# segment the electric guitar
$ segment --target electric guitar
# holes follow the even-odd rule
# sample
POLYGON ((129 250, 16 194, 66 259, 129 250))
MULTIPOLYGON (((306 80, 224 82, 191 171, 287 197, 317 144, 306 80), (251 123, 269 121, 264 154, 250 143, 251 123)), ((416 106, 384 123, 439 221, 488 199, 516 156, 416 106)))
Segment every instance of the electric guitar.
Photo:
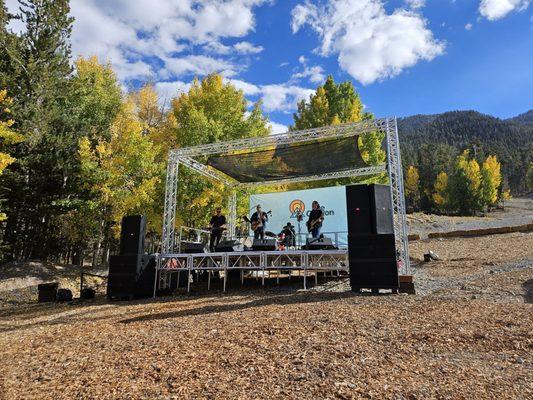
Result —
MULTIPOLYGON (((251 222, 251 230, 254 231, 263 226, 262 216, 261 215, 258 219, 251 222)), ((267 212, 262 214, 270 215, 270 216, 272 215, 272 211, 270 210, 267 212)))
POLYGON ((317 219, 310 221, 312 220, 307 221, 306 224, 309 233, 310 232, 311 232, 317 224, 322 223, 324 219, 325 218, 321 217, 317 219))

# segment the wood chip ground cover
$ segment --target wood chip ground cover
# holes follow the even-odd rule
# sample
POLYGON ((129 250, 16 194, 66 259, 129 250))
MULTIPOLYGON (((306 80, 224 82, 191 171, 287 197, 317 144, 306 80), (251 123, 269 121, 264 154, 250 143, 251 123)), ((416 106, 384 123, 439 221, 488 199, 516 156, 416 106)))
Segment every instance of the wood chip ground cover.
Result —
POLYGON ((282 291, 254 289, 246 291, 234 290, 226 296, 214 291, 207 294, 123 303, 107 303, 102 299, 82 304, 62 305, 19 305, 0 310, 0 399, 75 398, 124 399, 249 399, 340 399, 372 398, 379 399, 493 399, 528 399, 533 397, 533 305, 527 302, 524 283, 533 278, 533 265, 527 260, 532 258, 533 234, 493 236, 492 250, 485 251, 487 237, 438 241, 424 241, 411 246, 415 259, 428 249, 439 252, 443 260, 433 264, 417 264, 415 276, 422 274, 438 283, 462 273, 470 286, 463 290, 457 285, 428 291, 426 295, 408 296, 363 296, 344 291, 331 291, 322 286, 306 292, 295 289, 282 291), (479 249, 463 267, 452 259, 461 258, 473 249, 479 249), (476 290, 484 292, 474 299, 472 295, 476 290), (526 263, 514 269, 512 262, 526 263), (495 260, 493 265, 486 265, 488 258, 495 260))

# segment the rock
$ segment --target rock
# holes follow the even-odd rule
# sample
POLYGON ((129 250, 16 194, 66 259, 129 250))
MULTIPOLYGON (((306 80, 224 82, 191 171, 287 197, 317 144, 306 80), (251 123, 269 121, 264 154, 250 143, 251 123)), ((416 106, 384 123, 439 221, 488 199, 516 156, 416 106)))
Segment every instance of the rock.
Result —
POLYGON ((517 364, 524 364, 524 359, 520 357, 517 357, 515 361, 517 364))

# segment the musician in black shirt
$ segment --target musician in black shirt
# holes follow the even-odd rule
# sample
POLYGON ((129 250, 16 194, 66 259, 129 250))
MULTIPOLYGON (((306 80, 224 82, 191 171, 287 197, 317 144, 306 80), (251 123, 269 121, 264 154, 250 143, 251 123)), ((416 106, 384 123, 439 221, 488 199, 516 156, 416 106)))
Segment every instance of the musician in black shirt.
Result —
POLYGON ((211 217, 210 224, 211 233, 210 238, 210 243, 209 247, 211 252, 215 252, 215 248, 219 243, 223 232, 226 228, 226 219, 222 212, 221 207, 216 207, 216 214, 211 217))
POLYGON ((324 214, 318 202, 313 200, 312 206, 312 210, 309 215, 309 219, 307 223, 308 229, 311 234, 313 238, 319 238, 323 220, 324 220, 324 214))
POLYGON ((254 239, 264 239, 266 224, 268 220, 268 214, 265 212, 263 212, 260 205, 257 205, 256 209, 257 211, 253 213, 250 219, 251 225, 254 232, 254 239))

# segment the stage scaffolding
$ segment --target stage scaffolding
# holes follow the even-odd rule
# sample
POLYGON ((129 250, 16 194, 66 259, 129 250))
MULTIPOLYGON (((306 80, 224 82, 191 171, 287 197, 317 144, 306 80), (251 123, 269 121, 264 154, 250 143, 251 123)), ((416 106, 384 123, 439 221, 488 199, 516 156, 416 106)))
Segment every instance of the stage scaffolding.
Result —
MULTIPOLYGON (((236 211, 236 188, 316 181, 388 173, 394 219, 394 231, 396 240, 397 258, 400 275, 409 275, 410 269, 402 165, 396 118, 385 118, 292 132, 264 137, 256 137, 208 144, 174 150, 170 151, 167 170, 164 214, 162 232, 162 249, 157 266, 156 275, 159 273, 156 285, 165 287, 167 279, 164 272, 168 269, 163 261, 172 258, 179 262, 177 269, 196 269, 193 256, 176 253, 176 199, 179 180, 178 175, 180 166, 185 166, 208 178, 219 182, 233 189, 228 199, 228 237, 234 237, 237 220, 236 211), (259 182, 240 182, 194 158, 200 157, 259 151, 280 146, 359 136, 380 131, 385 134, 386 162, 381 165, 374 165, 339 171, 325 171, 319 175, 293 177, 259 182)), ((209 263, 217 268, 226 270, 231 267, 229 254, 217 255, 203 255, 210 258, 209 263)), ((255 262, 254 269, 263 269, 275 266, 255 262)), ((300 260, 307 261, 309 252, 299 251, 300 260)), ((254 260, 266 260, 267 256, 263 255, 254 260)), ((335 254, 347 258, 347 252, 335 254)), ((305 269, 305 264, 298 266, 305 269)), ((341 264, 332 266, 336 268, 341 264)))

